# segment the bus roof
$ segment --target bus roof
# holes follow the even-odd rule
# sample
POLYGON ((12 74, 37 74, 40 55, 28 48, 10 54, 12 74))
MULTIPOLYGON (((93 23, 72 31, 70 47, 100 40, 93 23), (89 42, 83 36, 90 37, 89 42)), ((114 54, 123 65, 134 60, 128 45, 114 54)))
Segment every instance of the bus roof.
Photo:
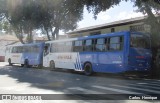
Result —
POLYGON ((40 43, 33 43, 21 44, 17 44, 11 45, 7 45, 8 47, 17 46, 26 46, 37 45, 44 44, 44 42, 40 43))
MULTIPOLYGON (((97 35, 91 36, 87 36, 75 38, 72 38, 60 40, 48 41, 45 43, 59 42, 60 42, 63 41, 61 42, 68 41, 80 40, 89 39, 100 38, 104 37, 115 36, 119 36, 117 35, 121 36, 119 35, 129 34, 130 31, 122 31, 120 32, 116 32, 104 34, 97 35)), ((137 31, 137 33, 138 33, 138 32, 137 31)))

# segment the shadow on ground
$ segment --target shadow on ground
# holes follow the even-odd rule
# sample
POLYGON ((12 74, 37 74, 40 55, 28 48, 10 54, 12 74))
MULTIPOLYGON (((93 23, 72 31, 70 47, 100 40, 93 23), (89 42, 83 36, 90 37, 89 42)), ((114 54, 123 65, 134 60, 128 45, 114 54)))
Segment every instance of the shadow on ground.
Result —
MULTIPOLYGON (((17 82, 20 83, 30 83, 31 85, 31 87, 41 88, 42 89, 49 90, 53 90, 59 92, 63 92, 66 94, 72 93, 73 91, 66 88, 77 87, 89 87, 92 85, 100 84, 104 85, 102 83, 106 84, 107 82, 118 83, 122 84, 126 83, 126 81, 123 77, 115 75, 107 74, 103 74, 97 73, 92 76, 86 76, 81 73, 68 70, 57 70, 53 71, 41 69, 31 68, 23 68, 18 66, 14 66, 10 67, 11 66, 7 66, 3 67, 0 67, 0 75, 8 75, 9 77, 17 79, 17 82)), ((75 97, 74 99, 85 99, 83 100, 92 99, 103 99, 101 98, 103 97, 99 98, 95 95, 92 96, 94 97, 87 95, 72 95, 69 99, 73 99, 73 96, 75 97)), ((84 92, 82 91, 77 94, 84 94, 84 92)))

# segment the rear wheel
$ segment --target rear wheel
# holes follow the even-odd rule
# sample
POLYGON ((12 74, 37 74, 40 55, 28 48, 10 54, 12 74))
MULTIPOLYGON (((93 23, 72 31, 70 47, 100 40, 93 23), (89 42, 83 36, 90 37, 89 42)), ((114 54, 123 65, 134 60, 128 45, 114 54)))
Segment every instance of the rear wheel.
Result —
POLYGON ((42 69, 43 65, 42 67, 42 64, 39 64, 38 67, 38 69, 42 69))
POLYGON ((9 66, 10 66, 14 65, 11 63, 11 59, 8 59, 9 66))
POLYGON ((21 64, 21 67, 24 67, 24 64, 21 64))
POLYGON ((85 75, 89 76, 90 74, 91 76, 93 72, 91 63, 86 63, 84 66, 84 71, 85 75))
POLYGON ((55 70, 55 65, 54 61, 50 61, 50 70, 55 70))
POLYGON ((29 68, 29 61, 27 60, 25 60, 24 67, 29 68))

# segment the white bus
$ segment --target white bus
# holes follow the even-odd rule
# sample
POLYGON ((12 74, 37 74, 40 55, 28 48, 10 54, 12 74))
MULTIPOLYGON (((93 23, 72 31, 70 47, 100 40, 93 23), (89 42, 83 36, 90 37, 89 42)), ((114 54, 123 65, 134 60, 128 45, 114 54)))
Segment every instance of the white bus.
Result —
POLYGON ((28 44, 22 44, 12 45, 8 45, 6 48, 5 58, 5 62, 7 62, 10 64, 8 65, 17 64, 21 64, 23 66, 25 65, 27 67, 35 65, 40 67, 41 66, 42 66, 43 53, 44 47, 44 43, 32 43, 28 44))
POLYGON ((21 64, 22 52, 19 52, 22 50, 20 50, 22 46, 21 44, 19 45, 9 45, 6 47, 5 56, 5 62, 8 62, 10 66, 13 64, 21 64))

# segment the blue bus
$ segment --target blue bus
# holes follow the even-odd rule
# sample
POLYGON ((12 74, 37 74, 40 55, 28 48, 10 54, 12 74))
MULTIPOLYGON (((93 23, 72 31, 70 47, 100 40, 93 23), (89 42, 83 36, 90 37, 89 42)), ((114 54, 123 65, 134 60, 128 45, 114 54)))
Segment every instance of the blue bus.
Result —
POLYGON ((7 62, 10 64, 8 65, 17 64, 21 64, 21 66, 27 66, 25 67, 33 66, 37 66, 41 67, 43 62, 43 55, 44 43, 33 43, 29 44, 21 44, 13 45, 9 45, 6 47, 5 62, 7 62))
POLYGON ((45 42, 44 54, 43 55, 43 66, 46 67, 50 67, 51 69, 60 68, 69 69, 73 69, 76 71, 81 71, 85 73, 85 75, 90 75, 94 72, 111 73, 124 73, 145 72, 149 72, 151 67, 151 60, 150 37, 148 36, 144 33, 138 32, 123 31, 121 32, 117 32, 111 33, 92 36, 83 37, 67 39, 63 40, 58 40, 45 42))

